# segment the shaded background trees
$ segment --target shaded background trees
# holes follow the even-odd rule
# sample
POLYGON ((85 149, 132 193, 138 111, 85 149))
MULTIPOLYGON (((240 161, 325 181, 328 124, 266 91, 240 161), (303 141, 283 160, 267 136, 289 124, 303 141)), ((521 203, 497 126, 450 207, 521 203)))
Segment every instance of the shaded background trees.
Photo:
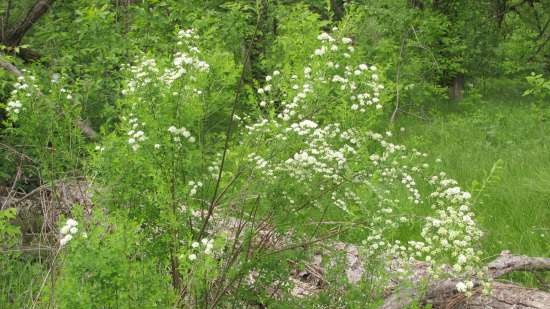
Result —
POLYGON ((52 71, 72 72, 80 87, 87 87, 89 95, 83 105, 83 118, 89 118, 96 129, 111 118, 109 114, 115 97, 116 77, 120 64, 134 57, 138 49, 161 50, 171 43, 171 24, 210 24, 219 34, 228 38, 236 57, 241 59, 243 42, 250 36, 256 17, 261 19, 260 31, 250 65, 248 85, 261 78, 269 64, 261 60, 277 38, 277 15, 288 7, 305 6, 326 20, 341 20, 350 9, 354 16, 356 40, 361 43, 366 56, 388 63, 386 77, 400 88, 400 100, 416 106, 446 97, 457 100, 462 99, 465 83, 473 83, 491 77, 513 76, 520 79, 532 71, 547 74, 550 69, 550 2, 546 0, 464 0, 458 1, 436 0, 391 0, 373 1, 367 0, 345 1, 336 0, 278 1, 269 0, 257 1, 127 1, 117 0, 71 1, 36 0, 17 1, 5 0, 0 7, 0 41, 2 45, 2 61, 8 61, 17 66, 37 61, 52 71), (105 76, 115 77, 106 82, 105 76), (199 17, 198 11, 205 13, 199 17), (140 37, 139 44, 134 39, 140 37))

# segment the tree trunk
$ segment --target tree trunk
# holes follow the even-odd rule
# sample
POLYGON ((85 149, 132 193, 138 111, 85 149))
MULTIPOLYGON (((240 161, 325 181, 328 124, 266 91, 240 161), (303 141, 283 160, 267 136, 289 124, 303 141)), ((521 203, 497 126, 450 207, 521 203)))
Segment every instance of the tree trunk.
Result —
POLYGON ((343 0, 331 0, 331 9, 334 15, 333 14, 333 19, 336 21, 338 21, 342 19, 345 13, 343 0))
POLYGON ((465 82, 465 78, 463 74, 458 74, 452 81, 451 85, 449 87, 449 95, 450 99, 455 101, 459 101, 463 99, 463 95, 465 82))

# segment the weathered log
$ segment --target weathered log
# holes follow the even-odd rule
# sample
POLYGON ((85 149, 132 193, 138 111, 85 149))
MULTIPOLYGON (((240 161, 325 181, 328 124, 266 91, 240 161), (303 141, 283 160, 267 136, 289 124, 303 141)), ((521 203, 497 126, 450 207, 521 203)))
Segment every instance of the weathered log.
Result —
MULTIPOLYGON (((527 288, 512 284, 493 282, 490 294, 481 293, 479 280, 473 278, 475 288, 472 292, 472 296, 468 297, 456 289, 456 285, 460 280, 453 279, 439 280, 428 284, 425 291, 417 287, 409 287, 396 290, 387 297, 380 309, 399 309, 407 307, 415 300, 419 300, 423 304, 431 304, 433 309, 486 308, 502 309, 507 308, 542 309, 550 309, 550 293, 538 290, 527 288)), ((550 258, 521 256, 512 255, 505 251, 496 259, 488 265, 488 275, 492 280, 511 272, 518 271, 543 271, 550 270, 550 258)))
POLYGON ((512 255, 507 251, 503 251, 499 257, 492 262, 488 264, 489 272, 489 276, 492 278, 497 278, 501 276, 510 272, 517 271, 541 271, 550 270, 550 258, 536 257, 522 256, 512 255))
POLYGON ((458 295, 444 303, 438 304, 434 304, 434 308, 472 309, 484 309, 488 308, 497 309, 508 309, 512 308, 521 309, 550 309, 550 293, 534 289, 527 288, 512 284, 494 282, 492 286, 491 292, 488 296, 479 292, 468 298, 461 294, 458 295))

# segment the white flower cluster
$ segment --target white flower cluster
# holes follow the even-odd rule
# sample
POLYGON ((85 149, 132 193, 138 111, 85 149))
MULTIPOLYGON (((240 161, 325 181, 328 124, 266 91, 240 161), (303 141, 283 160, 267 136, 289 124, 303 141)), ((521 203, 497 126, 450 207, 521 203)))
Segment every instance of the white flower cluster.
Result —
POLYGON ((35 81, 35 77, 31 75, 26 77, 20 76, 17 80, 13 85, 14 88, 11 93, 11 99, 7 102, 6 106, 6 110, 10 118, 15 119, 22 109, 24 109, 23 102, 28 98, 33 96, 33 92, 38 93, 38 88, 33 82, 35 81))
POLYGON ((286 92, 283 80, 279 78, 280 72, 276 70, 265 78, 265 85, 258 89, 260 100, 258 105, 263 108, 270 106, 276 107, 272 104, 276 101, 280 102, 280 108, 277 112, 277 118, 290 122, 292 118, 302 118, 308 113, 312 106, 307 104, 307 100, 315 100, 315 94, 328 83, 333 83, 340 92, 337 96, 349 98, 350 110, 365 113, 371 106, 377 109, 381 109, 380 92, 384 87, 378 80, 377 67, 373 65, 361 64, 355 65, 351 63, 350 54, 354 52, 351 39, 346 37, 337 40, 327 33, 322 33, 318 37, 322 46, 315 51, 311 58, 311 62, 304 68, 302 76, 294 75, 290 77, 290 84, 286 92), (315 57, 326 53, 327 57, 315 57))
MULTIPOLYGON (((431 165, 426 162, 427 154, 390 142, 391 132, 382 134, 363 131, 368 118, 360 113, 382 108, 379 97, 383 86, 378 81, 377 66, 353 63, 353 39, 322 33, 318 38, 321 45, 312 55, 310 63, 285 79, 278 70, 265 77, 265 84, 257 90, 260 115, 253 122, 250 117, 233 117, 236 122, 244 124, 244 134, 238 150, 244 149, 243 159, 248 162, 263 191, 258 194, 269 194, 292 209, 305 200, 314 207, 333 206, 357 218, 368 218, 364 245, 368 255, 387 260, 398 265, 399 273, 405 273, 406 265, 413 260, 423 260, 431 263, 430 270, 434 276, 458 276, 476 271, 479 255, 475 248, 482 235, 475 224, 471 210, 470 194, 462 190, 455 181, 442 174, 429 178, 431 165), (401 228, 420 231, 403 240, 395 240, 396 231, 401 228), (425 206, 426 215, 411 215, 410 210, 425 206), (433 191, 422 186, 424 182, 436 187, 433 191), (450 262, 450 272, 442 264, 450 262), (352 126, 345 127, 337 122, 352 126)), ((159 87, 167 87, 173 93, 169 86, 181 76, 189 76, 189 83, 193 81, 190 70, 205 71, 208 67, 195 58, 200 51, 186 42, 196 37, 192 30, 182 30, 179 35, 188 50, 174 56, 171 69, 157 77, 159 87)), ((181 258, 192 261, 197 260, 201 254, 211 255, 213 248, 213 240, 204 239, 190 244, 192 251, 186 251, 181 258)), ((196 140, 188 129, 170 126, 168 130, 171 141, 192 143, 196 140)), ((222 154, 217 153, 207 169, 215 180, 218 176, 222 154)), ((202 186, 201 182, 189 181, 189 196, 195 196, 202 186)), ((138 142, 143 133, 138 127, 132 127, 131 138, 138 142)), ((198 93, 196 89, 184 87, 184 91, 198 93)), ((468 289, 469 284, 466 280, 463 285, 468 289)), ((457 289, 464 290, 461 284, 457 289)), ((230 159, 234 153, 228 153, 230 159)))
MULTIPOLYGON (((331 61, 326 62, 327 67, 333 70, 345 67, 344 76, 334 73, 330 81, 340 84, 340 90, 350 90, 349 96, 352 102, 351 109, 355 111, 365 112, 367 106, 374 105, 378 110, 382 108, 379 98, 380 90, 384 89, 383 85, 377 82, 379 78, 377 72, 377 66, 369 66, 366 64, 362 64, 355 66, 348 65, 342 66, 338 63, 331 61), (370 81, 366 82, 360 80, 356 80, 355 77, 360 77, 363 75, 370 76, 370 81), (366 86, 372 91, 356 93, 360 86, 366 86)), ((314 56, 324 56, 328 51, 337 52, 342 49, 346 51, 341 55, 345 58, 351 58, 351 54, 355 51, 352 45, 353 39, 345 37, 341 38, 341 42, 343 46, 339 44, 337 40, 327 33, 322 33, 317 37, 321 42, 322 46, 314 51, 314 56)))
POLYGON ((195 141, 195 137, 193 137, 189 131, 184 127, 178 128, 174 126, 170 126, 167 131, 172 134, 174 143, 175 142, 180 142, 182 137, 183 138, 189 142, 192 143, 196 142, 195 141))
POLYGON ((213 179, 217 179, 219 175, 219 170, 222 157, 222 153, 219 152, 215 154, 215 157, 207 168, 208 171, 213 179))
MULTIPOLYGON (((276 107, 266 102, 280 102, 274 118, 261 118, 255 123, 246 125, 247 133, 250 138, 258 138, 251 143, 260 144, 268 136, 271 143, 290 145, 281 149, 278 155, 256 151, 248 155, 248 159, 265 179, 274 183, 285 180, 285 186, 299 186, 301 194, 311 197, 310 204, 318 206, 326 202, 309 195, 314 191, 325 191, 325 183, 341 186, 330 194, 330 202, 348 214, 359 206, 369 216, 370 234, 364 241, 368 255, 385 258, 397 265, 398 273, 406 274, 406 267, 413 260, 422 260, 430 263, 432 276, 462 276, 476 271, 479 255, 475 248, 481 237, 481 231, 476 227, 470 207, 470 194, 462 190, 455 181, 447 178, 444 173, 427 180, 425 176, 432 166, 426 162, 427 154, 389 141, 393 134, 389 131, 384 134, 368 132, 365 136, 357 134, 353 128, 342 130, 339 124, 325 124, 316 117, 318 112, 324 110, 333 111, 341 101, 349 102, 351 111, 365 112, 371 106, 377 109, 382 108, 379 98, 383 85, 379 84, 376 66, 363 64, 356 65, 344 64, 353 52, 352 40, 348 38, 337 39, 326 32, 318 36, 322 46, 315 51, 311 63, 304 68, 302 76, 293 75, 288 78, 288 87, 284 87, 284 80, 274 73, 266 77, 266 85, 258 90, 261 102, 259 107, 276 107), (422 223, 421 232, 407 240, 401 241, 389 238, 397 229, 410 227, 417 222, 422 223), (425 216, 411 216, 407 205, 431 208, 432 214, 425 216), (376 205, 362 199, 365 188, 379 200, 376 205), (435 185, 434 191, 421 192, 419 182, 435 185), (318 99, 329 91, 324 88, 328 88, 339 96, 318 99), (450 273, 445 267, 450 257, 452 262, 450 273), (342 49, 344 61, 340 58, 342 49), (402 202, 401 195, 406 197, 402 202)), ((282 196, 292 206, 298 197, 291 195, 289 190, 282 192, 282 196)), ((468 288, 470 284, 466 280, 463 285, 468 288)))
POLYGON ((196 195, 198 189, 203 187, 203 183, 199 181, 197 182, 193 181, 189 181, 188 186, 190 187, 189 194, 191 197, 196 195))
POLYGON ((60 233, 62 237, 60 240, 60 244, 61 246, 65 246, 68 242, 72 240, 74 235, 78 232, 78 228, 77 227, 78 223, 76 220, 72 219, 68 219, 65 224, 60 230, 60 233))
MULTIPOLYGON (((460 190, 455 180, 447 178, 445 172, 429 178, 428 182, 437 187, 430 195, 432 202, 431 208, 435 210, 435 214, 427 216, 423 219, 423 224, 420 235, 421 240, 413 240, 403 243, 398 241, 390 242, 384 240, 384 233, 389 227, 396 228, 402 223, 408 223, 408 219, 393 221, 390 226, 387 221, 378 227, 372 226, 375 231, 366 241, 371 255, 383 252, 387 256, 393 258, 392 262, 398 265, 399 273, 406 273, 406 268, 411 265, 412 260, 421 260, 429 263, 429 270, 433 278, 448 277, 458 278, 476 276, 480 278, 483 276, 478 267, 481 259, 481 252, 475 249, 482 237, 482 233, 473 221, 474 215, 470 209, 470 193, 460 190), (441 261, 448 261, 442 264, 441 261)), ((466 292, 473 288, 471 280, 467 279, 457 285, 458 292, 466 292)), ((393 213, 390 207, 379 210, 388 214, 393 213)))
POLYGON ((312 86, 308 83, 304 83, 301 88, 296 84, 292 86, 292 90, 301 90, 292 98, 291 102, 283 101, 282 104, 285 108, 276 116, 279 118, 288 122, 292 117, 297 115, 296 109, 300 106, 300 103, 305 101, 309 94, 313 92, 312 86))
MULTIPOLYGON (((131 113, 128 119, 128 124, 130 128, 127 134, 129 136, 128 140, 128 144, 131 146, 132 150, 137 151, 140 147, 140 143, 144 142, 147 138, 145 134, 140 128, 140 127, 144 127, 145 123, 139 123, 138 118, 136 117, 132 114, 131 113)), ((123 120, 126 120, 124 116, 123 120)))
POLYGON ((439 173, 441 175, 432 177, 430 181, 438 186, 436 190, 430 196, 435 199, 431 207, 437 210, 435 216, 430 216, 426 218, 426 222, 422 229, 421 234, 424 239, 425 246, 434 254, 450 256, 454 259, 454 264, 450 266, 456 276, 466 273, 471 273, 475 271, 475 266, 480 262, 481 252, 474 249, 479 242, 482 236, 482 232, 476 225, 474 221, 474 215, 471 211, 470 199, 471 197, 470 193, 461 190, 456 181, 451 179, 447 178, 445 173, 439 173))
POLYGON ((172 63, 173 67, 167 68, 160 78, 165 84, 170 85, 185 74, 187 73, 190 68, 193 68, 204 73, 209 70, 209 64, 195 56, 200 54, 200 49, 193 44, 194 40, 200 39, 193 29, 187 29, 178 31, 179 40, 177 43, 178 46, 185 47, 187 51, 180 51, 174 54, 172 63))
POLYGON ((159 73, 159 70, 155 59, 149 58, 150 59, 145 58, 138 61, 136 65, 131 66, 129 69, 132 75, 132 79, 127 83, 125 88, 121 91, 123 95, 128 95, 136 92, 138 89, 143 88, 152 83, 154 79, 151 77, 159 73))
MULTIPOLYGON (((178 39, 177 45, 184 50, 177 51, 174 55, 170 66, 161 71, 155 59, 151 58, 145 58, 137 59, 136 64, 129 67, 129 71, 132 77, 127 83, 122 92, 123 95, 128 95, 136 93, 139 90, 147 91, 147 86, 157 82, 160 82, 169 87, 177 80, 181 78, 192 70, 196 70, 200 72, 205 72, 209 70, 209 64, 197 57, 200 53, 200 49, 193 44, 200 37, 191 29, 178 31, 178 39)), ((169 91, 174 95, 178 95, 179 91, 169 91)), ((201 90, 194 89, 195 93, 200 94, 201 90)), ((196 79, 191 74, 189 79, 196 79)))
POLYGON ((253 152, 248 155, 248 161, 254 163, 257 170, 264 175, 269 177, 274 175, 273 169, 268 166, 269 162, 261 156, 253 152))
MULTIPOLYGON (((423 170, 429 168, 429 164, 423 164, 413 165, 420 158, 427 157, 427 154, 419 152, 414 148, 411 154, 404 145, 399 145, 386 141, 383 135, 378 133, 368 132, 366 136, 379 143, 383 151, 381 154, 375 153, 371 154, 369 158, 376 167, 379 172, 379 176, 388 184, 393 184, 399 181, 409 192, 408 200, 412 201, 415 205, 422 203, 421 195, 413 175, 418 173, 423 170)), ((386 132, 386 136, 391 137, 391 132, 386 132)))
MULTIPOLYGON (((310 181, 319 176, 324 179, 330 179, 336 182, 341 181, 344 172, 346 168, 346 155, 356 153, 353 144, 345 141, 337 147, 329 141, 332 139, 339 139, 341 131, 339 124, 329 125, 323 128, 318 128, 318 124, 310 120, 304 120, 298 123, 294 123, 284 130, 286 134, 293 133, 305 139, 305 148, 295 153, 289 158, 281 164, 275 167, 275 169, 301 181, 310 181)), ((348 136, 351 133, 347 132, 348 136)))
MULTIPOLYGON (((201 250, 205 255, 209 255, 212 254, 214 246, 214 241, 215 240, 211 239, 203 238, 200 243, 198 242, 194 242, 191 244, 192 250, 201 250)), ((192 253, 188 255, 188 259, 191 261, 195 261, 198 257, 198 252, 194 253, 192 253)))

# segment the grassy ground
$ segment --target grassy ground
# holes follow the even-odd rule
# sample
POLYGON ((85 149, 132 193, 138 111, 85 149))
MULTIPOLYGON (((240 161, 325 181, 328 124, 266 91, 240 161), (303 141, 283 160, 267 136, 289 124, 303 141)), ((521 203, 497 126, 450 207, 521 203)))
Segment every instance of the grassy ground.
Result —
POLYGON ((491 92, 483 97, 470 98, 458 104, 449 103, 443 104, 428 120, 406 115, 398 120, 397 126, 407 128, 400 136, 401 142, 439 156, 443 161, 442 169, 451 175, 467 188, 471 189, 474 182, 485 179, 495 163, 500 160, 502 168, 496 172, 498 181, 490 185, 481 204, 477 205, 475 211, 486 234, 483 245, 488 259, 504 250, 509 250, 514 253, 539 256, 550 256, 550 106, 548 101, 545 108, 541 108, 542 104, 534 105, 515 91, 491 92))

